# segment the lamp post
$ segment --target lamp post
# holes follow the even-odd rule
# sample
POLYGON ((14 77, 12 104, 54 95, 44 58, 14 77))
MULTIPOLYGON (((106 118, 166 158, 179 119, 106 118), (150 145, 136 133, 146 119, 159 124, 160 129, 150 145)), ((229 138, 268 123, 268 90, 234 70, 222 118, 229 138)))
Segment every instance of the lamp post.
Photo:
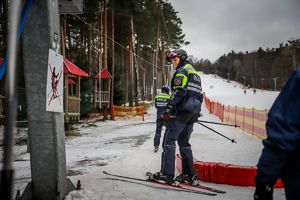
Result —
POLYGON ((246 81, 246 76, 243 76, 244 83, 244 87, 245 87, 246 81))
POLYGON ((274 91, 276 91, 276 90, 277 86, 276 88, 277 84, 277 77, 275 77, 273 78, 274 82, 274 91))

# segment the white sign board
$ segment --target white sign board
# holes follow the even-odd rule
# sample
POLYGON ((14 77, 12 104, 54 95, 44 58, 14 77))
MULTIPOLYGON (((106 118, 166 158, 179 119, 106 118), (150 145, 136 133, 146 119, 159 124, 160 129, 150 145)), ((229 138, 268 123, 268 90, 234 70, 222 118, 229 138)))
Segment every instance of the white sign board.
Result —
POLYGON ((64 82, 63 73, 63 56, 50 49, 49 50, 48 64, 47 79, 47 84, 46 89, 47 87, 46 94, 46 111, 57 112, 63 112, 63 80, 64 82))

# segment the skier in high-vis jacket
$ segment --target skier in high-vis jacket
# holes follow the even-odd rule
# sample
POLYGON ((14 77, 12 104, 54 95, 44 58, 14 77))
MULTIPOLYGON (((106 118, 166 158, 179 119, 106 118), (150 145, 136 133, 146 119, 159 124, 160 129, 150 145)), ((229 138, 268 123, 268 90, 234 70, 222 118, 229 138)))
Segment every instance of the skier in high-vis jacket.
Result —
POLYGON ((187 60, 187 53, 182 49, 177 49, 169 53, 167 57, 168 61, 172 62, 173 68, 176 69, 171 83, 172 93, 170 100, 165 111, 162 116, 163 119, 168 120, 163 142, 163 151, 161 161, 161 170, 153 175, 153 178, 157 180, 162 180, 171 183, 174 179, 175 167, 176 140, 178 143, 180 152, 182 159, 182 173, 176 179, 180 181, 185 181, 192 182, 194 176, 193 161, 193 156, 190 143, 189 142, 190 137, 193 130, 193 125, 197 120, 200 114, 203 97, 202 93, 201 80, 198 74, 192 66, 187 60))
POLYGON ((300 200, 300 67, 295 71, 291 76, 281 91, 279 95, 273 104, 268 114, 268 119, 266 124, 267 138, 263 142, 264 147, 257 166, 257 174, 255 178, 256 189, 254 195, 254 200, 273 200, 273 186, 278 178, 282 180, 285 190, 286 200, 300 200))
POLYGON ((170 98, 169 91, 170 93, 170 89, 168 85, 164 85, 161 90, 162 90, 161 93, 157 94, 155 97, 155 106, 157 110, 156 129, 155 137, 154 138, 154 152, 157 152, 160 142, 162 128, 164 124, 164 120, 161 117, 162 113, 163 114, 167 107, 168 102, 170 98))

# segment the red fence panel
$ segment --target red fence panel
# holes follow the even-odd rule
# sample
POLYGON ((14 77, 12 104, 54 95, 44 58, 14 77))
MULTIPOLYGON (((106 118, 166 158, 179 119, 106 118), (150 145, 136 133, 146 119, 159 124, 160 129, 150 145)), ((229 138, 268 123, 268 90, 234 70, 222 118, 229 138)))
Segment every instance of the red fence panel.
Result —
POLYGON ((206 107, 209 111, 209 113, 214 115, 218 117, 223 122, 238 125, 242 130, 246 132, 254 135, 260 138, 265 138, 266 136, 265 124, 267 120, 267 110, 258 110, 254 108, 249 108, 233 106, 229 105, 225 106, 218 102, 215 102, 211 100, 207 97, 205 95, 205 103, 206 107))

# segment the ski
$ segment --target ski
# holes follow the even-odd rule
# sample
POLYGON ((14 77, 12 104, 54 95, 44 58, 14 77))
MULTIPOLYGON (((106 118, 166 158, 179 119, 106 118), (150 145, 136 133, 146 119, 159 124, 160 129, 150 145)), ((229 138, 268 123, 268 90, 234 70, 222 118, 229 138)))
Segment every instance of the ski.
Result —
POLYGON ((191 184, 184 182, 180 182, 180 184, 187 186, 194 187, 192 188, 197 188, 213 192, 221 194, 225 194, 226 192, 226 191, 218 189, 215 188, 202 185, 199 183, 196 185, 191 184))
MULTIPOLYGON (((221 190, 214 188, 206 186, 204 186, 199 183, 195 184, 197 185, 186 183, 188 182, 182 182, 175 180, 175 185, 176 183, 182 185, 189 187, 196 188, 198 188, 203 190, 207 190, 208 191, 217 193, 222 194, 226 193, 226 191, 221 190)), ((149 178, 149 179, 153 179, 152 176, 153 178, 153 174, 150 172, 146 172, 146 176, 150 177, 149 178)))
MULTIPOLYGON (((107 171, 103 171, 104 174, 115 177, 129 180, 133 180, 136 181, 149 183, 157 185, 166 187, 167 188, 162 188, 162 187, 159 189, 164 189, 176 191, 186 192, 198 194, 213 196, 217 195, 214 193, 207 192, 201 191, 194 189, 187 188, 181 185, 174 185, 149 179, 144 179, 132 177, 120 175, 108 173, 107 171)), ((118 179, 116 180, 120 180, 122 179, 118 179)), ((127 181, 125 182, 129 182, 131 181, 127 181)), ((144 183, 143 185, 145 185, 144 183)), ((146 186, 148 186, 147 184, 146 186)))

